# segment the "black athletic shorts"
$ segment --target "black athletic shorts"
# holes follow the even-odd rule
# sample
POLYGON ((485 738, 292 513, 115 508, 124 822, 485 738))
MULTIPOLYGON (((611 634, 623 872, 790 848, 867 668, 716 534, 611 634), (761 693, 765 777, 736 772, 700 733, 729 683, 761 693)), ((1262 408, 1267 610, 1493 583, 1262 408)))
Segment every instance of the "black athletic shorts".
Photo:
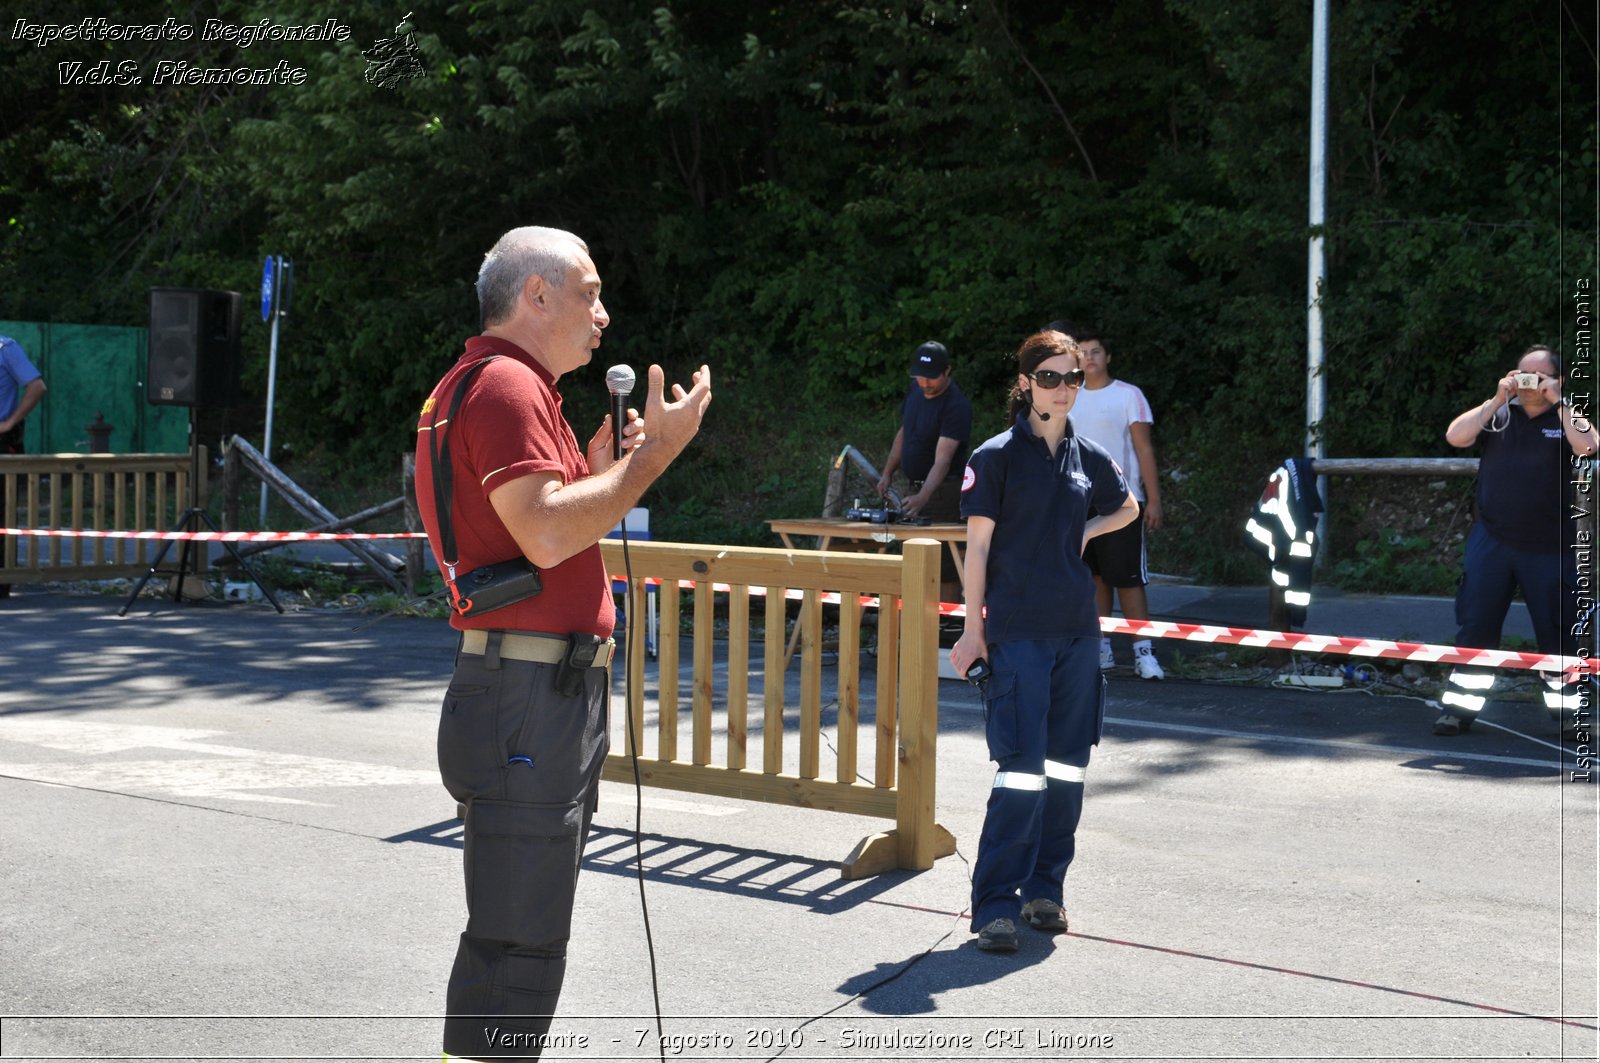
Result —
POLYGON ((1140 503, 1138 517, 1131 523, 1115 531, 1090 540, 1083 556, 1092 573, 1114 588, 1145 586, 1149 582, 1144 537, 1144 505, 1140 503))

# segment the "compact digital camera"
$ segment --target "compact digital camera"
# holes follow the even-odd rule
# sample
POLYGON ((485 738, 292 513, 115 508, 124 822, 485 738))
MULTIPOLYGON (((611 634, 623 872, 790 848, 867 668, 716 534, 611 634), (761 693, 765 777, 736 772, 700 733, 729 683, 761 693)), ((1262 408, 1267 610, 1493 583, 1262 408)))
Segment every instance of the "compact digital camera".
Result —
POLYGON ((1540 377, 1538 373, 1518 372, 1515 375, 1515 383, 1517 388, 1522 389, 1537 389, 1540 385, 1540 377))

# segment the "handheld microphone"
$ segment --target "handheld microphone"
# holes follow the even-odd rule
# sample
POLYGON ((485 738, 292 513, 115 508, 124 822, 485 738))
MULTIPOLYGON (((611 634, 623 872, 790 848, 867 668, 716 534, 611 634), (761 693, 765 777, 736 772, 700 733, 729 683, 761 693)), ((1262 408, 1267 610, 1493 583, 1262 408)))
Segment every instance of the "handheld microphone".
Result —
POLYGON ((624 365, 617 365, 608 369, 606 375, 606 385, 610 394, 611 417, 613 429, 612 450, 613 461, 622 457, 622 437, 627 415, 626 407, 627 399, 635 386, 636 376, 631 367, 624 365))

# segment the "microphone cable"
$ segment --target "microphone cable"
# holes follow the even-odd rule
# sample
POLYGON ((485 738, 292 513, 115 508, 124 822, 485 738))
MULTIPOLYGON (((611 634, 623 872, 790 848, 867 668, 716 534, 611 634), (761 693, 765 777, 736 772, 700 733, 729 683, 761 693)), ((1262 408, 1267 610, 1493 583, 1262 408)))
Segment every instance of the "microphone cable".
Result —
MULTIPOLYGON (((631 601, 633 582, 626 512, 617 523, 623 550, 626 601, 630 602, 624 636, 625 702, 626 734, 635 786, 635 862, 638 876, 639 894, 653 999, 660 1061, 666 1063, 663 1022, 657 966, 645 889, 645 873, 642 848, 642 779, 639 766, 640 736, 635 734, 632 707, 634 697, 632 664, 637 650, 632 634, 635 629, 641 634, 640 642, 649 639, 646 618, 637 616, 631 601)), ((605 380, 610 398, 611 454, 613 461, 620 461, 624 454, 622 443, 627 412, 627 398, 633 391, 637 378, 632 368, 624 364, 607 369, 605 380)), ((609 685, 606 694, 609 703, 611 692, 609 685)))
MULTIPOLYGON (((899 979, 924 960, 957 931, 963 918, 968 918, 963 906, 958 912, 953 925, 923 951, 907 960, 896 970, 862 988, 840 1003, 799 1023, 794 1029, 800 1030, 837 1012, 874 991, 899 979)), ((957 845, 953 853, 967 869, 969 894, 971 890, 973 870, 972 865, 957 845)), ((774 1063, 785 1054, 790 1046, 786 1044, 773 1055, 767 1058, 763 1063, 774 1063)), ((838 753, 825 730, 818 733, 837 758, 838 753)), ((856 780, 873 786, 873 780, 857 769, 856 780)), ((836 697, 827 708, 839 706, 836 697)))
POLYGON ((662 1010, 659 993, 659 980, 645 888, 645 873, 642 849, 642 780, 639 764, 640 746, 634 730, 633 711, 633 660, 638 649, 632 636, 636 624, 642 640, 649 638, 645 616, 636 616, 631 599, 633 581, 626 518, 625 514, 619 524, 620 528, 627 590, 625 594, 630 606, 624 637, 625 705, 626 733, 635 786, 635 860, 654 1007, 660 1063, 666 1063, 662 1010))

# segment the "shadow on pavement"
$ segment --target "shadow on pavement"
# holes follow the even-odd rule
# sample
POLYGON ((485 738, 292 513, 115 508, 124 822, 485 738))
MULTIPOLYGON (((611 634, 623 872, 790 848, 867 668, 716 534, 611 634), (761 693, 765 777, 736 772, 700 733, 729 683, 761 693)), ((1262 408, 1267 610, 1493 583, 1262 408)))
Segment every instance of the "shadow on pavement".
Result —
MULTIPOLYGON (((639 835, 648 881, 800 906, 823 915, 847 911, 883 895, 905 880, 911 873, 893 872, 854 882, 840 879, 838 863, 771 851, 738 847, 649 833, 639 835)), ((586 844, 582 865, 590 873, 636 878, 635 835, 630 831, 594 826, 586 844)), ((462 849, 462 821, 452 818, 383 839, 391 843, 420 843, 462 849)))
MULTIPOLYGON (((990 983, 1051 959, 1061 939, 1045 936, 1024 926, 1020 928, 1020 947, 1016 953, 987 953, 977 948, 975 938, 968 939, 954 949, 937 950, 948 934, 929 949, 903 960, 881 962, 841 983, 837 991, 849 997, 865 992, 858 1005, 872 1014, 903 1016, 931 1013, 939 1010, 938 995, 963 988, 990 983)), ((968 934, 965 917, 952 927, 951 933, 968 934)))

